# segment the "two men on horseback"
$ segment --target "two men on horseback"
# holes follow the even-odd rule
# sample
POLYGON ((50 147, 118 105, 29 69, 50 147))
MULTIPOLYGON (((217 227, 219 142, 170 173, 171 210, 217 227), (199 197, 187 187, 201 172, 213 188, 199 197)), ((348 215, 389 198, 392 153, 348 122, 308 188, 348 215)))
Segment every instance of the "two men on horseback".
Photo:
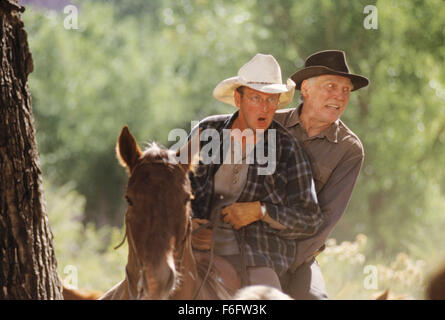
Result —
MULTIPOLYGON (((289 172, 281 171, 283 165, 293 165, 281 157, 277 158, 277 172, 253 182, 254 170, 249 171, 247 182, 237 178, 237 183, 230 184, 230 177, 235 175, 235 170, 226 169, 222 166, 212 166, 210 170, 199 167, 196 175, 191 179, 199 195, 202 184, 199 176, 201 172, 207 181, 206 192, 213 195, 213 200, 218 198, 218 189, 213 186, 225 186, 230 196, 226 198, 227 207, 217 201, 207 202, 212 205, 211 211, 199 207, 199 196, 194 202, 196 217, 209 219, 209 212, 218 210, 227 222, 235 228, 235 237, 223 227, 216 228, 214 243, 226 249, 228 243, 232 243, 232 249, 227 256, 232 263, 240 265, 242 253, 233 244, 235 238, 247 253, 246 263, 250 271, 249 278, 251 283, 271 284, 280 288, 274 275, 278 275, 282 290, 296 299, 327 299, 327 293, 322 275, 315 256, 324 249, 325 241, 344 213, 365 157, 363 147, 359 139, 340 119, 347 105, 351 92, 367 86, 369 82, 368 78, 350 73, 344 51, 328 50, 315 53, 306 59, 305 66, 291 76, 301 94, 302 103, 298 107, 275 111, 279 107, 290 104, 293 94, 292 82, 288 81, 287 90, 280 91, 279 102, 275 105, 268 95, 278 93, 269 88, 281 84, 281 75, 274 80, 262 78, 267 74, 266 68, 258 62, 253 69, 241 68, 238 76, 223 81, 214 90, 214 98, 238 107, 240 111, 231 116, 210 117, 202 122, 200 126, 223 121, 227 127, 236 124, 233 118, 242 120, 246 112, 253 115, 253 123, 246 121, 248 127, 253 129, 262 128, 258 124, 266 125, 267 130, 277 130, 277 137, 291 135, 297 139, 295 155, 299 173, 308 174, 307 159, 311 166, 311 176, 304 184, 296 183, 289 172), (301 211, 297 207, 290 209, 282 204, 301 205, 288 200, 294 198, 296 194, 305 195, 311 205, 319 201, 322 215, 315 208, 301 211), (257 103, 256 107, 275 114, 273 122, 265 116, 259 116, 249 109, 249 103, 257 103), (256 278, 252 266, 270 268, 274 272, 264 273, 256 278), (300 223, 292 225, 282 217, 287 214, 297 218, 291 221, 300 223), (313 224, 304 225, 307 220, 299 219, 302 212, 313 224), (253 186, 258 187, 258 194, 247 194, 253 186), (267 249, 256 254, 257 247, 267 249), (315 184, 316 196, 312 195, 315 184), (287 195, 280 194, 286 189, 287 195), (309 184, 311 192, 307 192, 309 184)), ((204 229, 194 236, 195 247, 203 249, 209 248, 210 231, 204 229)), ((277 152, 283 147, 281 139, 277 138, 277 152)), ((195 225, 202 224, 203 220, 195 219, 195 225)), ((273 64, 279 70, 278 63, 274 60, 273 64)))
POLYGON ((237 107, 239 110, 233 114, 212 116, 201 121, 194 132, 213 132, 219 139, 208 137, 205 142, 201 135, 201 150, 211 150, 207 155, 213 161, 201 162, 190 177, 194 195, 192 203, 195 229, 200 225, 209 227, 200 229, 193 237, 194 247, 198 249, 211 249, 214 254, 225 257, 243 276, 244 284, 265 284, 281 289, 280 277, 287 273, 295 260, 297 240, 308 237, 315 234, 324 221, 317 199, 309 161, 302 148, 294 138, 286 129, 273 119, 277 108, 288 105, 292 100, 296 84, 289 79, 286 85, 282 83, 280 66, 272 56, 258 54, 240 69, 237 76, 225 80, 218 84, 213 93, 216 99, 237 107), (264 168, 270 166, 262 156, 265 150, 274 153, 273 172, 264 173, 264 168), (210 145, 218 140, 219 146, 210 145), (222 134, 228 130, 231 134, 222 134))

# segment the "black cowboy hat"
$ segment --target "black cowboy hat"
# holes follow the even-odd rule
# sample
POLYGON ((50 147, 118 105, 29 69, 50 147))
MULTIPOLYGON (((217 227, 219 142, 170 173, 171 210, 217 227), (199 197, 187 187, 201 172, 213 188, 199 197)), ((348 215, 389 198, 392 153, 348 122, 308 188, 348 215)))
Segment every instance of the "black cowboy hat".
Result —
POLYGON ((303 80, 316 76, 330 74, 337 75, 349 78, 353 85, 352 92, 368 85, 369 81, 367 78, 360 75, 351 74, 346 61, 345 52, 338 50, 325 50, 313 54, 306 59, 304 68, 294 73, 291 78, 296 84, 296 89, 301 90, 301 84, 303 80))

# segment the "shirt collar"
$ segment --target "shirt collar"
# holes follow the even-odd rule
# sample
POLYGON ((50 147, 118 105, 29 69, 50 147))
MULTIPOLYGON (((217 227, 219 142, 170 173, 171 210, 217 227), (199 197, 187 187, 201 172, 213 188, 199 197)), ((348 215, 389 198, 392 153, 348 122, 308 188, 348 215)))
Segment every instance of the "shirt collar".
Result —
MULTIPOLYGON (((333 123, 326 129, 317 135, 307 139, 320 138, 326 137, 329 141, 336 143, 338 142, 338 135, 340 128, 339 129, 340 120, 338 119, 333 123)), ((299 115, 300 115, 303 104, 300 104, 300 105, 292 110, 290 115, 288 119, 285 124, 285 127, 288 128, 298 125, 300 125, 302 129, 306 132, 301 122, 300 121, 299 115)))
POLYGON ((223 124, 222 129, 229 129, 231 128, 233 123, 239 115, 239 110, 235 112, 232 115, 226 119, 223 124))

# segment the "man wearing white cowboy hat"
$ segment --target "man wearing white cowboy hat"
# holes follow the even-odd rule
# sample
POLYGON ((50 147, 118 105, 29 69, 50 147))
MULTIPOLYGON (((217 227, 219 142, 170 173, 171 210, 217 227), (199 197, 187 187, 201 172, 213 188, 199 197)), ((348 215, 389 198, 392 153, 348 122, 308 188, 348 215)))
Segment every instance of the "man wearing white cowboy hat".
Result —
POLYGON ((368 85, 369 80, 362 76, 350 73, 344 52, 337 50, 327 50, 315 53, 307 58, 304 68, 294 73, 291 78, 295 81, 297 89, 301 90, 303 102, 296 108, 281 110, 277 112, 275 118, 296 137, 309 157, 315 182, 317 194, 325 220, 323 225, 316 234, 297 243, 297 255, 290 272, 286 273, 281 280, 284 291, 296 299, 327 299, 327 294, 323 278, 319 267, 314 257, 324 249, 324 243, 332 230, 342 216, 348 203, 362 164, 364 156, 363 147, 359 139, 340 119, 346 107, 351 92, 359 89, 368 85))
POLYGON ((202 120, 194 131, 203 133, 210 128, 215 135, 208 141, 201 142, 201 150, 207 149, 211 141, 221 141, 211 156, 213 160, 209 164, 200 163, 190 177, 194 196, 192 201, 194 230, 211 220, 211 226, 193 234, 192 243, 195 249, 208 250, 212 242, 214 253, 227 259, 244 275, 245 284, 265 284, 281 289, 279 276, 286 272, 295 258, 295 240, 314 234, 322 223, 322 218, 316 196, 309 162, 298 143, 284 128, 273 119, 277 107, 288 105, 292 100, 295 83, 288 79, 286 86, 281 79, 281 70, 276 60, 270 55, 258 54, 240 69, 237 76, 225 80, 216 86, 213 93, 217 100, 236 106, 239 110, 233 114, 212 116, 202 120), (274 153, 274 171, 267 174, 261 174, 261 169, 268 165, 258 158, 260 146, 274 153), (240 162, 232 162, 234 146, 238 143, 241 147, 243 158, 240 162), (243 134, 247 129, 264 133, 258 137, 254 135, 249 152, 248 135, 243 134), (243 132, 242 138, 237 140, 236 135, 231 134, 237 130, 243 132), (230 135, 222 134, 228 129, 230 135), (223 155, 224 159, 217 159, 219 155, 223 155), (253 159, 248 164, 246 158, 253 159))

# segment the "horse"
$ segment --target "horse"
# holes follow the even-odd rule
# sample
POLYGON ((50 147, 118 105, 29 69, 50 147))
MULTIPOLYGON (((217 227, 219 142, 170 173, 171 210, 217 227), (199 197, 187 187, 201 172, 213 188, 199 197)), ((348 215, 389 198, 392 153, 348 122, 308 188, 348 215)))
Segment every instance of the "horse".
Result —
POLYGON ((185 164, 177 160, 183 150, 191 151, 190 143, 176 152, 159 147, 155 142, 142 151, 126 125, 120 133, 116 146, 116 154, 121 165, 126 168, 129 177, 125 195, 128 206, 125 215, 125 236, 123 241, 128 240, 128 258, 125 278, 104 294, 100 299, 143 299, 231 299, 236 290, 240 287, 234 268, 217 258, 211 264, 207 255, 193 251, 191 244, 192 225, 191 220, 191 204, 192 194, 189 173, 193 169, 190 151, 185 164), (203 267, 207 263, 211 268, 203 267))

